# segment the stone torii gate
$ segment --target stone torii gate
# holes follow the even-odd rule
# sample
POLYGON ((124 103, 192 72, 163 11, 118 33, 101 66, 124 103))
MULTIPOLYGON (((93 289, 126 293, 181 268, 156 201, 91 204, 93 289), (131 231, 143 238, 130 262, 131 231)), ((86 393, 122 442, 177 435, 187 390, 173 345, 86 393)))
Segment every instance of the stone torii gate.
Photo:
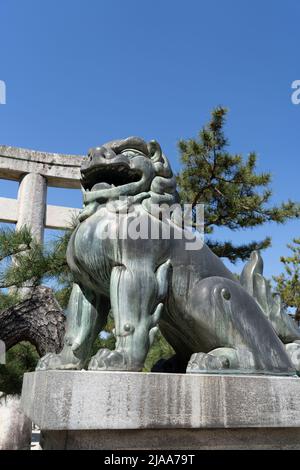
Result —
POLYGON ((0 222, 16 223, 16 230, 25 225, 31 228, 32 234, 38 242, 43 242, 44 228, 63 229, 68 227, 73 216, 78 214, 79 209, 51 205, 47 205, 47 186, 74 189, 80 189, 80 168, 83 156, 77 155, 69 155, 37 151, 2 145, 0 149, 0 179, 14 180, 19 182, 18 199, 0 197, 0 222))

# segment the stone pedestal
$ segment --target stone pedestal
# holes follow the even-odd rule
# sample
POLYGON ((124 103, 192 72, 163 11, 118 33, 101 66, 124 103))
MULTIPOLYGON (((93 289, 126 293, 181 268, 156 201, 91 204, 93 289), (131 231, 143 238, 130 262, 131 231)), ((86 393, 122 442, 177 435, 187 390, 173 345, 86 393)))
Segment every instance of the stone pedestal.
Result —
POLYGON ((288 377, 262 376, 177 374, 76 371, 41 371, 25 374, 21 401, 24 412, 42 431, 42 448, 47 449, 150 449, 154 450, 173 449, 300 449, 300 379, 288 377))

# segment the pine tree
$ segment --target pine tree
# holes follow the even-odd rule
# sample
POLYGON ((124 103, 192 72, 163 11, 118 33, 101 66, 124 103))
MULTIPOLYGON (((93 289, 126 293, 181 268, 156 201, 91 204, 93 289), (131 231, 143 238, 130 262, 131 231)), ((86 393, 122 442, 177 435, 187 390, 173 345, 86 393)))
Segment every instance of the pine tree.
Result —
POLYGON ((281 257, 280 259, 284 266, 284 270, 285 272, 273 278, 277 284, 277 289, 281 296, 286 306, 292 307, 296 308, 296 320, 300 321, 300 238, 294 238, 292 244, 287 245, 291 252, 291 256, 281 257))
POLYGON ((16 303, 20 299, 16 292, 7 293, 3 288, 7 287, 5 279, 5 274, 11 263, 12 256, 24 252, 29 249, 32 238, 28 229, 25 228, 17 232, 10 229, 1 229, 0 232, 0 311, 16 303))
POLYGON ((183 167, 177 178, 181 202, 188 203, 194 207, 198 204, 204 204, 204 212, 205 232, 208 236, 207 243, 218 256, 225 257, 234 262, 238 259, 246 260, 253 249, 261 250, 270 246, 271 240, 268 236, 264 240, 238 246, 230 241, 216 241, 211 238, 215 227, 226 227, 234 231, 242 229, 257 227, 267 222, 283 223, 289 219, 300 216, 300 205, 289 200, 277 206, 270 206, 269 204, 272 193, 270 187, 271 173, 255 173, 257 155, 252 151, 244 161, 240 154, 231 155, 227 150, 228 141, 224 134, 224 128, 227 111, 225 108, 219 107, 213 110, 210 122, 202 128, 197 139, 180 140, 178 144, 183 167))
POLYGON ((68 242, 72 232, 72 229, 67 230, 54 241, 43 246, 32 239, 29 229, 26 227, 21 230, 16 231, 9 229, 4 229, 0 230, 0 290, 0 309, 16 301, 15 295, 5 293, 3 289, 7 289, 13 287, 19 288, 25 284, 29 287, 35 287, 43 283, 52 282, 56 287, 56 295, 62 306, 66 306, 70 292, 72 280, 66 259, 66 250, 68 242))

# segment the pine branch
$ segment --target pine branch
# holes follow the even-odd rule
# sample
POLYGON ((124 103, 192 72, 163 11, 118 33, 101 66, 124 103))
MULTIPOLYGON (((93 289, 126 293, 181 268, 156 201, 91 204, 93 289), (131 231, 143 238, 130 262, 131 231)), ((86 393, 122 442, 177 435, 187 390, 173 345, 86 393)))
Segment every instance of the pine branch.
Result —
MULTIPOLYGON (((228 142, 224 134, 224 127, 227 111, 220 107, 213 110, 210 122, 202 128, 197 139, 180 140, 178 144, 183 167, 177 178, 179 193, 182 204, 189 203, 194 207, 200 203, 204 204, 205 233, 213 233, 214 227, 225 226, 232 230, 236 230, 260 226, 268 222, 285 223, 287 220, 300 217, 300 204, 289 200, 279 205, 270 205, 272 191, 270 187, 271 173, 256 173, 256 154, 252 151, 244 161, 240 154, 231 155, 227 150, 228 142)), ((225 254, 230 259, 236 259, 240 256, 244 258, 249 249, 240 250, 232 244, 230 249, 228 243, 226 250, 218 248, 214 243, 213 249, 225 254)), ((261 246, 259 241, 256 246, 261 246)), ((254 246, 255 242, 248 246, 254 246)))
POLYGON ((207 244, 214 253, 221 258, 228 258, 232 263, 236 263, 240 259, 243 261, 249 259, 250 255, 253 250, 261 250, 265 249, 271 245, 271 240, 269 236, 265 240, 257 242, 255 241, 248 244, 240 245, 235 245, 229 241, 222 242, 210 240, 207 241, 207 244))
POLYGON ((10 229, 0 229, 0 262, 4 260, 5 258, 9 258, 14 255, 25 251, 29 249, 32 239, 30 232, 28 228, 25 227, 18 231, 10 229))

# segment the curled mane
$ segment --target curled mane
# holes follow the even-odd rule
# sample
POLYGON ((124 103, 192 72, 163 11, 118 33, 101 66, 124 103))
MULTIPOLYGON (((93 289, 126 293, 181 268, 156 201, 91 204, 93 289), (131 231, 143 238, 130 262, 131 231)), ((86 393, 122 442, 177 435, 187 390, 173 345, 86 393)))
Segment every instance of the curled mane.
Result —
POLYGON ((143 201, 143 205, 147 211, 150 211, 151 204, 159 205, 164 204, 171 205, 178 201, 178 194, 176 190, 176 179, 173 173, 168 160, 165 155, 161 151, 159 160, 153 163, 156 174, 152 181, 149 193, 149 197, 143 201))

